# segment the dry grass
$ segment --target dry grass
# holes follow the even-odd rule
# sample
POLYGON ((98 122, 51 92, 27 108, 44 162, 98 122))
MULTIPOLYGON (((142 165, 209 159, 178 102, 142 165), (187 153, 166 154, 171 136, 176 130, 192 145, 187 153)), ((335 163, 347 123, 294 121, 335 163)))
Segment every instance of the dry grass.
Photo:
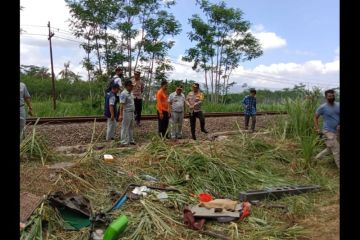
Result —
MULTIPOLYGON (((288 205, 289 212, 285 213, 277 209, 269 209, 259 206, 253 206, 251 218, 247 218, 242 222, 223 224, 208 221, 206 228, 223 232, 234 239, 310 239, 318 236, 322 232, 331 239, 331 233, 327 229, 326 222, 335 228, 338 221, 339 176, 336 167, 330 158, 323 160, 306 171, 298 164, 301 157, 298 143, 274 133, 265 135, 257 134, 250 135, 240 131, 238 135, 230 137, 223 141, 204 141, 196 142, 183 140, 177 143, 162 140, 156 137, 136 150, 127 149, 121 150, 114 148, 99 151, 89 148, 88 153, 84 158, 71 160, 78 162, 75 166, 57 170, 48 169, 40 162, 29 161, 21 163, 21 189, 38 194, 45 194, 51 191, 72 191, 80 193, 87 197, 96 211, 107 209, 112 205, 108 195, 111 190, 122 192, 129 183, 150 184, 138 178, 142 174, 149 174, 159 179, 161 183, 175 186, 182 193, 169 193, 169 200, 164 202, 158 201, 154 192, 141 201, 128 201, 120 209, 113 212, 114 217, 124 213, 129 219, 129 224, 123 235, 123 239, 211 239, 206 236, 185 228, 182 224, 182 208, 185 203, 193 203, 197 201, 189 194, 207 191, 215 195, 219 194, 236 199, 240 191, 289 184, 320 184, 324 189, 320 192, 289 197, 274 202, 288 205), (101 159, 104 153, 114 154, 115 158, 114 163, 106 163, 101 159), (186 180, 185 175, 190 175, 190 180, 186 180), (317 225, 310 224, 317 221, 317 225)), ((49 239, 87 239, 87 229, 81 232, 64 232, 59 221, 51 209, 47 209, 45 218, 52 227, 44 229, 44 234, 49 236, 49 239)))

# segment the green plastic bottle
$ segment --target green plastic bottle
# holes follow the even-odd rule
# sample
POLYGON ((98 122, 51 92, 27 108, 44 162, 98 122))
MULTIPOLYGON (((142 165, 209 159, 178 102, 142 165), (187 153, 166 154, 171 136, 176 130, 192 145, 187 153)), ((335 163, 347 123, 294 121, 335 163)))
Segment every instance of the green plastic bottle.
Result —
POLYGON ((124 231, 128 223, 128 219, 127 216, 123 215, 121 215, 121 216, 112 222, 108 227, 105 232, 103 240, 116 240, 118 239, 120 234, 124 231))

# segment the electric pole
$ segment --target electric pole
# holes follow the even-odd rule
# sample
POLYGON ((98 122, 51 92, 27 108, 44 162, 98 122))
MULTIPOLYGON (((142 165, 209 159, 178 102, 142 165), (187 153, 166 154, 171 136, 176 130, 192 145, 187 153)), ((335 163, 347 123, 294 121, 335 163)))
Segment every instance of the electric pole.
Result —
POLYGON ((48 22, 49 36, 48 38, 49 42, 50 50, 51 66, 52 82, 52 87, 53 103, 53 108, 55 111, 56 107, 56 100, 55 83, 55 79, 53 65, 52 47, 52 45, 51 39, 54 35, 55 34, 51 32, 50 25, 50 21, 48 22))

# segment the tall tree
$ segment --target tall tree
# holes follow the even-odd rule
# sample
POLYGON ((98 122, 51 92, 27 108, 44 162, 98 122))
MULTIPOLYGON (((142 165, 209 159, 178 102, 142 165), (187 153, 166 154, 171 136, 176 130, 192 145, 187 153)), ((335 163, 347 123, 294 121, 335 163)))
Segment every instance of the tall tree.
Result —
POLYGON ((208 83, 210 82, 211 90, 211 102, 219 102, 221 93, 223 95, 227 94, 229 88, 233 83, 228 83, 233 69, 238 67, 240 62, 251 60, 262 55, 262 51, 259 41, 249 32, 250 22, 243 20, 243 12, 238 9, 228 8, 224 2, 213 4, 206 0, 198 0, 196 1, 205 14, 207 20, 203 20, 199 15, 194 14, 189 20, 193 30, 187 34, 190 40, 196 42, 196 46, 186 50, 183 59, 185 61, 194 62, 193 70, 204 70, 206 88, 209 89, 208 83))

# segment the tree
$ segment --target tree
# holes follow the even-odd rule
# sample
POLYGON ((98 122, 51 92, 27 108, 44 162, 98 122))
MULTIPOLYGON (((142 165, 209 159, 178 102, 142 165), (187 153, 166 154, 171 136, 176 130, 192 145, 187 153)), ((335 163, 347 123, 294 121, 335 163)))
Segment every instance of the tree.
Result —
POLYGON ((212 4, 206 0, 197 0, 196 2, 204 12, 207 18, 205 21, 198 15, 195 14, 188 20, 193 30, 187 34, 192 42, 196 42, 195 47, 190 48, 185 51, 184 61, 194 62, 193 70, 203 70, 204 74, 206 89, 209 89, 209 82, 211 89, 211 102, 219 102, 221 93, 226 96, 229 88, 235 83, 228 83, 233 70, 238 67, 240 62, 245 61, 249 61, 263 54, 259 41, 249 32, 250 22, 243 20, 243 13, 238 9, 228 8, 225 2, 221 2, 217 4, 212 4))
POLYGON ((45 67, 41 67, 33 65, 21 65, 20 68, 21 72, 28 76, 33 77, 38 77, 42 79, 42 80, 50 78, 50 76, 49 69, 45 67))
POLYGON ((106 68, 108 73, 110 71, 109 66, 109 56, 112 52, 109 52, 109 46, 114 46, 114 44, 108 44, 108 41, 116 41, 116 39, 107 33, 107 29, 111 27, 115 20, 120 7, 121 7, 123 0, 104 0, 100 1, 96 0, 65 0, 65 1, 70 9, 71 17, 71 21, 70 25, 73 32, 76 37, 80 38, 80 37, 84 38, 87 42, 86 44, 81 44, 87 54, 85 60, 88 64, 90 61, 89 55, 94 49, 97 57, 97 64, 98 68, 94 71, 99 74, 103 74, 102 65, 102 61, 105 59, 106 68), (103 52, 102 49, 106 49, 103 52))
POLYGON ((62 79, 71 83, 80 80, 80 76, 79 76, 69 69, 70 65, 70 61, 64 63, 64 69, 60 71, 58 75, 60 75, 62 79))

